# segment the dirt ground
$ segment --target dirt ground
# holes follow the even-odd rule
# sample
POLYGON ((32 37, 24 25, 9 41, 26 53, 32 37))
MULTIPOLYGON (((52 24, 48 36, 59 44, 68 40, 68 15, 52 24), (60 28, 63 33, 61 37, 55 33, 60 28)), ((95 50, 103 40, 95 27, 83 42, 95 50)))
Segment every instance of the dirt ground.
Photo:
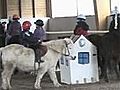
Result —
MULTIPOLYGON (((52 82, 47 74, 46 74, 42 80, 41 87, 43 87, 39 90, 120 90, 120 81, 113 81, 109 83, 104 82, 100 82, 102 81, 93 84, 89 84, 79 85, 81 84, 77 85, 70 85, 62 84, 62 86, 58 88, 54 87, 52 83, 52 82)), ((35 80, 35 76, 28 74, 23 73, 25 72, 20 72, 18 73, 12 77, 12 82, 11 80, 12 86, 13 88, 10 90, 35 90, 33 87, 35 80)), ((1 85, 1 75, 0 77, 0 87, 1 85)), ((59 77, 59 73, 57 73, 58 78, 59 77)), ((0 89, 1 90, 1 86, 0 89)))

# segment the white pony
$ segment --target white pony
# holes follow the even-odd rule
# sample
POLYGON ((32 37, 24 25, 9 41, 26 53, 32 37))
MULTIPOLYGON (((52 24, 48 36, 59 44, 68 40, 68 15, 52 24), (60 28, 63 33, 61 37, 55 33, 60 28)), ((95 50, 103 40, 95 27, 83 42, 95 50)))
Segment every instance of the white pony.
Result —
MULTIPOLYGON (((11 85, 10 80, 11 82, 11 76, 13 73, 13 72, 16 67, 21 70, 24 71, 30 71, 34 70, 34 62, 35 58, 34 51, 32 49, 24 47, 24 46, 17 44, 13 44, 6 46, 2 48, 0 48, 0 49, 2 56, 2 63, 4 70, 3 68, 2 77, 2 88, 4 89, 8 89, 12 88, 11 85)), ((48 51, 47 52, 42 58, 45 62, 41 63, 40 65, 40 69, 38 69, 38 71, 36 79, 34 86, 34 88, 38 89, 42 88, 40 86, 41 80, 43 76, 47 71, 50 76, 50 77, 53 82, 54 86, 58 87, 62 85, 58 82, 55 71, 55 68, 59 58, 61 57, 61 54, 67 54, 69 55, 68 49, 70 49, 72 47, 73 43, 71 39, 65 38, 66 39, 52 40, 47 42, 43 42, 42 44, 47 46, 48 51)), ((38 64, 36 67, 38 68, 38 64)))

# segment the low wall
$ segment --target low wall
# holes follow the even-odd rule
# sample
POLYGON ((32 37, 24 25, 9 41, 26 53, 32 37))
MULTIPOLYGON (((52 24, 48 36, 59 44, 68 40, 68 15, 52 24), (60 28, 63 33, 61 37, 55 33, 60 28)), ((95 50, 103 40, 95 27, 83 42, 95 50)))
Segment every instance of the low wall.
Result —
MULTIPOLYGON (((73 31, 76 25, 76 17, 62 17, 60 18, 53 18, 48 20, 48 31, 52 32, 53 30, 53 32, 56 31, 56 32, 59 31, 73 31)), ((87 16, 86 19, 87 17, 86 21, 88 24, 90 28, 90 30, 96 30, 96 27, 95 16, 87 16)), ((66 33, 62 34, 64 33, 58 34, 59 33, 55 34, 56 33, 52 34, 49 34, 47 35, 49 39, 55 39, 64 37, 68 37, 71 36, 71 33, 66 33)))
MULTIPOLYGON (((68 31, 73 31, 75 27, 76 23, 76 17, 66 17, 52 18, 44 17, 46 18, 22 18, 20 19, 21 25, 23 21, 28 20, 32 23, 31 31, 33 32, 35 28, 35 26, 34 22, 38 19, 42 19, 44 21, 45 25, 44 26, 44 30, 45 28, 47 32, 59 32, 63 31, 61 32, 68 31)), ((61 38, 64 37, 70 37, 72 33, 68 33, 64 32, 66 33, 47 33, 47 38, 48 40, 61 38)), ((87 16, 86 19, 87 17, 86 21, 88 24, 90 28, 90 31, 97 31, 96 28, 95 16, 94 15, 92 16, 87 16)), ((111 17, 107 17, 107 29, 108 29, 111 19, 111 17)), ((1 22, 5 21, 8 22, 8 19, 1 19, 1 22)))

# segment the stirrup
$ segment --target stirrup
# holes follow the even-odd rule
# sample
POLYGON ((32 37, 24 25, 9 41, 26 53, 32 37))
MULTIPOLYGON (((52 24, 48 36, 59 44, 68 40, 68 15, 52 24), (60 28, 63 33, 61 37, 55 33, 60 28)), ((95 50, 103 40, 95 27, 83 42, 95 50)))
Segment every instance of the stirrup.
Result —
POLYGON ((44 61, 40 59, 39 61, 38 59, 38 63, 43 63, 44 61))

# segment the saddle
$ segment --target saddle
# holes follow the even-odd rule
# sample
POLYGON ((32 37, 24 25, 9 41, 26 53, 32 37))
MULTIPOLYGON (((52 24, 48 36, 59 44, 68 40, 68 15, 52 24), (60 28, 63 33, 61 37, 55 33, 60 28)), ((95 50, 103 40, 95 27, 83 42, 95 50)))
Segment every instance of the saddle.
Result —
POLYGON ((26 45, 22 44, 23 45, 28 48, 30 48, 34 50, 36 55, 40 57, 43 57, 47 52, 47 46, 40 44, 42 43, 39 43, 35 44, 24 44, 26 45))
POLYGON ((47 53, 47 46, 43 45, 40 44, 38 48, 39 52, 39 56, 42 57, 47 53))

